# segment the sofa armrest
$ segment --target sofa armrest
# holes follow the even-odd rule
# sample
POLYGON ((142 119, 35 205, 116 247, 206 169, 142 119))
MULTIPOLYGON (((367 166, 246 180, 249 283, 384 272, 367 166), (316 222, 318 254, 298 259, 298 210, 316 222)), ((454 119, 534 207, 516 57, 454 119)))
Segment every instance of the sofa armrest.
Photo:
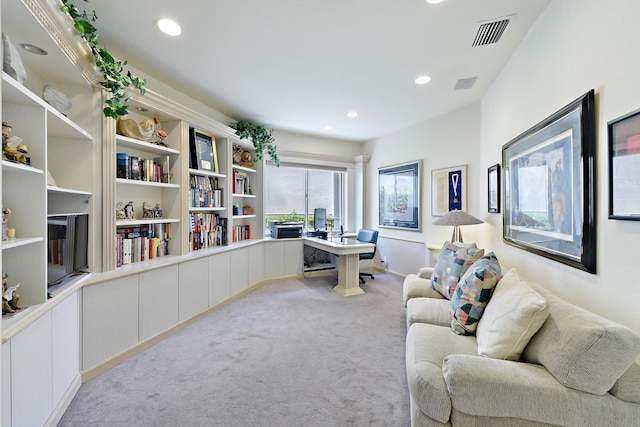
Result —
POLYGON ((460 354, 452 354, 444 358, 443 365, 443 375, 455 410, 474 416, 505 417, 518 418, 538 422, 561 425, 622 425, 633 424, 640 414, 640 405, 624 402, 608 394, 601 396, 584 392, 563 386, 541 365, 460 354))
POLYGON ((429 267, 424 267, 420 269, 417 275, 421 278, 424 279, 430 279, 433 273, 434 269, 435 268, 429 267))

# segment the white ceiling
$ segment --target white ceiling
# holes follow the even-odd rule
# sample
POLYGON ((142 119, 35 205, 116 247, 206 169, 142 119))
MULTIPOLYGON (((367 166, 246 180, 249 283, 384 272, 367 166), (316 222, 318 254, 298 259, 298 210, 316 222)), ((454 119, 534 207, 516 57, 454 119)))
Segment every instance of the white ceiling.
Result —
POLYGON ((254 120, 273 128, 348 140, 365 141, 384 135, 479 100, 550 0, 450 0, 432 6, 423 0, 188 0, 179 2, 174 0, 91 0, 77 4, 97 13, 100 39, 114 54, 150 76, 156 78, 232 118, 254 120), (508 16, 512 18, 501 40, 497 44, 481 47, 471 47, 478 23, 508 16), (155 27, 155 20, 170 16, 182 26, 182 36, 166 36, 155 27), (478 77, 471 89, 453 91, 458 79, 478 77), (413 80, 421 74, 429 74, 433 80, 426 85, 417 86, 413 80), (345 116, 351 109, 360 115, 353 120, 345 116), (335 128, 329 133, 322 128, 329 123, 335 128))

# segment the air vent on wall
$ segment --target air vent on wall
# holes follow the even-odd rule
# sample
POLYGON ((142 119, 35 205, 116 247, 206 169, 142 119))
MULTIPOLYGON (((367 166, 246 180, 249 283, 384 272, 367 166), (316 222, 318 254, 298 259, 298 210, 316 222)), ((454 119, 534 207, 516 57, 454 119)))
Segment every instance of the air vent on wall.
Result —
POLYGON ((478 23, 472 45, 473 47, 480 46, 484 46, 497 43, 499 42, 510 21, 512 16, 505 17, 478 23))

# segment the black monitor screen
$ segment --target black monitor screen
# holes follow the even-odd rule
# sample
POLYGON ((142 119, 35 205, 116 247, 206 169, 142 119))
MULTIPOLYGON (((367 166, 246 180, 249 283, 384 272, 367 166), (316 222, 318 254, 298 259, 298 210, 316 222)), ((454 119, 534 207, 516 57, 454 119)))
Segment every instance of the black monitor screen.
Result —
POLYGON ((325 229, 326 227, 326 209, 324 208, 315 208, 314 211, 314 228, 317 230, 325 229))

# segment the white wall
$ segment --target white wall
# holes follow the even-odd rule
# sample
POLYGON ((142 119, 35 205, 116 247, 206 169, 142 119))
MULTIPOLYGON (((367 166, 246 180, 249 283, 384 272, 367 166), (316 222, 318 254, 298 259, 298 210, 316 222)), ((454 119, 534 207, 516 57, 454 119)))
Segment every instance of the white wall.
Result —
MULTIPOLYGON (((640 86, 638 79, 640 59, 634 42, 640 38, 640 27, 636 24, 640 12, 640 3, 636 0, 617 0, 614 5, 609 2, 574 0, 554 0, 546 9, 483 99, 481 105, 481 145, 479 170, 484 173, 488 167, 500 161, 501 146, 592 88, 596 91, 597 170, 596 180, 597 208, 597 275, 588 274, 504 244, 500 236, 502 230, 501 215, 490 215, 489 220, 497 233, 486 233, 479 242, 495 249, 503 266, 517 266, 519 274, 548 288, 578 305, 640 331, 640 311, 635 307, 640 299, 640 287, 633 278, 637 271, 640 222, 607 220, 608 210, 607 122, 640 107, 640 86)), ((486 202, 483 198, 481 210, 486 211, 486 202)), ((486 183, 480 189, 486 192, 486 183)))
MULTIPOLYGON (((467 164, 467 212, 483 220, 486 214, 486 206, 481 210, 482 191, 483 185, 477 177, 486 175, 486 169, 482 171, 477 161, 480 155, 480 103, 469 106, 366 143, 363 148, 364 155, 369 155, 371 159, 366 171, 365 205, 365 227, 379 229, 382 241, 386 237, 408 241, 403 253, 397 241, 388 245, 395 250, 389 253, 384 253, 385 244, 381 242, 381 257, 388 256, 389 270, 401 274, 415 273, 420 268, 430 263, 429 251, 425 250, 421 262, 407 263, 405 258, 414 258, 410 252, 417 249, 409 242, 418 242, 432 246, 441 246, 444 241, 451 238, 452 227, 436 226, 432 224, 436 217, 431 217, 431 170, 467 164), (421 206, 421 232, 378 227, 378 168, 422 159, 421 206)), ((463 227, 462 231, 465 241, 476 241, 486 225, 463 227)))

